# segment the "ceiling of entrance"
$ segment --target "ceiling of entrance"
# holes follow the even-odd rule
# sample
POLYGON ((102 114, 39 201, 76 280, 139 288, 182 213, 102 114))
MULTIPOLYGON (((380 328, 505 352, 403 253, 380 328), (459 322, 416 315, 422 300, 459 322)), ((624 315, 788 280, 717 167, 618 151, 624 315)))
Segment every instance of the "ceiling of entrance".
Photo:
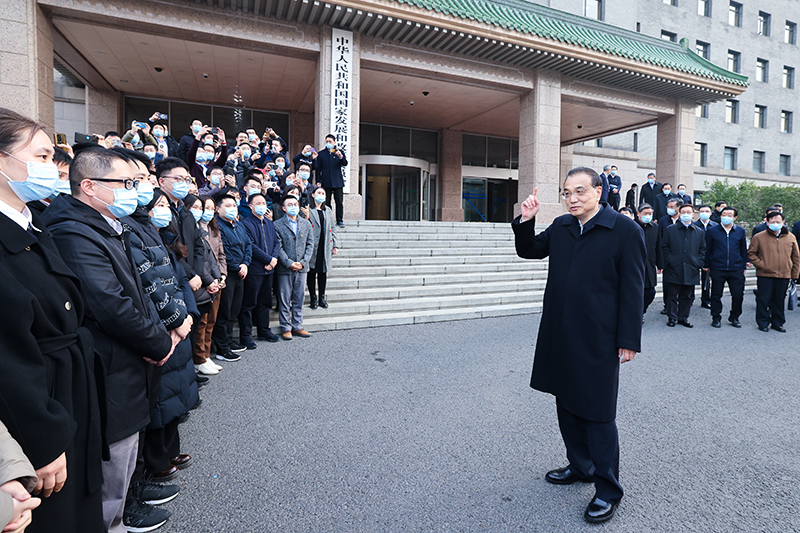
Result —
MULTIPOLYGON (((146 34, 68 20, 55 19, 54 24, 63 35, 98 71, 114 88, 126 94, 245 107, 268 110, 313 113, 317 67, 315 61, 146 34)), ((519 94, 482 86, 474 83, 447 81, 366 68, 361 69, 361 121, 433 129, 445 128, 486 135, 515 138, 519 135, 519 94)), ((655 116, 598 104, 563 100, 561 117, 561 142, 566 144, 654 123, 655 116)))

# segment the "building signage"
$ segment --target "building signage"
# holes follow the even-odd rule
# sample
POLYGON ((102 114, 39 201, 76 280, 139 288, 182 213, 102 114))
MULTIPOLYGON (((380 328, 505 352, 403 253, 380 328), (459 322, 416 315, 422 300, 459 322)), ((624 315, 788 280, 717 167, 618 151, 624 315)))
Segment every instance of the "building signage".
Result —
MULTIPOLYGON (((351 143, 351 115, 353 88, 353 32, 333 28, 332 34, 331 105, 331 131, 337 136, 337 145, 348 157, 352 155, 349 150, 351 143)), ((349 172, 346 166, 343 170, 344 187, 343 192, 350 193, 350 187, 349 172)))

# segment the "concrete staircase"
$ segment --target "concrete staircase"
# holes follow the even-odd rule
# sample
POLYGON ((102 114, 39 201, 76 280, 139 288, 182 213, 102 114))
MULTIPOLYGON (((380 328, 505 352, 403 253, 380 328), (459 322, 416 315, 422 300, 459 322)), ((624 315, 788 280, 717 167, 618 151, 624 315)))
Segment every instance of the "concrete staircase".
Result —
MULTIPOLYGON (((327 287, 328 309, 309 309, 307 296, 304 311, 304 325, 310 332, 506 316, 540 312, 547 278, 547 260, 522 260, 515 253, 513 233, 508 223, 482 223, 347 221, 347 227, 338 231, 339 253, 333 259, 327 287)), ((756 287, 754 271, 748 271, 748 289, 756 287)), ((279 331, 277 314, 273 310, 270 322, 275 332, 279 331)), ((662 301, 660 285, 657 289, 656 302, 662 301)), ((658 309, 654 303, 650 310, 658 309)))

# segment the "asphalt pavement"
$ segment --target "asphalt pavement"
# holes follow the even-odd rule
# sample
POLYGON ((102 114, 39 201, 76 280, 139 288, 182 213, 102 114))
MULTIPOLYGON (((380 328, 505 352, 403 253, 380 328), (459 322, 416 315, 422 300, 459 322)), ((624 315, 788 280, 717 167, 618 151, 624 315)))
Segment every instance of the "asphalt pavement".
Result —
MULTIPOLYGON (((224 368, 201 392, 204 402, 181 427, 182 451, 195 457, 193 465, 179 474, 180 496, 164 506, 174 513, 163 533, 195 532, 582 532, 781 532, 800 531, 800 310, 787 312, 787 333, 757 331, 753 291, 746 292, 742 328, 712 329, 708 311, 695 304, 690 318, 695 328, 668 328, 654 303, 644 325, 642 354, 622 366, 618 412, 621 453, 621 481, 626 493, 613 521, 602 525, 585 524, 582 512, 594 494, 593 485, 554 486, 543 481, 544 472, 567 464, 558 430, 553 397, 528 388, 539 315, 319 333, 310 338, 261 344, 224 368)), ((575 324, 574 335, 581 335, 581 324, 575 324)))

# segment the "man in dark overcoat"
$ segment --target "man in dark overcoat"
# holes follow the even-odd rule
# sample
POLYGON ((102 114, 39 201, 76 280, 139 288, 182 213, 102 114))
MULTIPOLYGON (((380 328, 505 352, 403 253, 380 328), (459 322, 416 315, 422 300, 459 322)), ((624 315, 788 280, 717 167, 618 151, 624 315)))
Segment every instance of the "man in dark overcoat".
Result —
POLYGON ((646 313, 647 309, 654 299, 656 292, 655 288, 657 284, 657 274, 661 272, 663 268, 663 258, 661 246, 661 233, 657 224, 653 219, 653 209, 651 205, 647 204, 642 204, 639 209, 637 219, 644 233, 646 254, 646 263, 644 279, 644 305, 643 312, 646 313))
POLYGON ((700 283, 700 270, 704 265, 706 249, 705 231, 692 223, 694 208, 689 203, 679 206, 679 221, 666 229, 662 235, 662 248, 664 260, 664 268, 663 281, 667 290, 667 304, 668 326, 673 327, 676 323, 688 328, 694 327, 688 320, 696 285, 700 283))
POLYGON ((568 467, 547 472, 546 481, 557 484, 568 484, 578 481, 595 481, 596 493, 583 515, 588 522, 604 522, 612 517, 624 493, 619 481, 619 450, 617 429, 615 424, 620 362, 631 361, 641 349, 641 323, 646 252, 642 230, 635 222, 600 203, 603 183, 599 175, 590 168, 575 168, 568 173, 562 195, 571 214, 558 217, 543 233, 535 234, 535 216, 540 209, 536 191, 521 204, 522 215, 512 222, 518 256, 530 259, 550 258, 548 277, 530 387, 555 395, 560 429, 567 451, 568 467))

